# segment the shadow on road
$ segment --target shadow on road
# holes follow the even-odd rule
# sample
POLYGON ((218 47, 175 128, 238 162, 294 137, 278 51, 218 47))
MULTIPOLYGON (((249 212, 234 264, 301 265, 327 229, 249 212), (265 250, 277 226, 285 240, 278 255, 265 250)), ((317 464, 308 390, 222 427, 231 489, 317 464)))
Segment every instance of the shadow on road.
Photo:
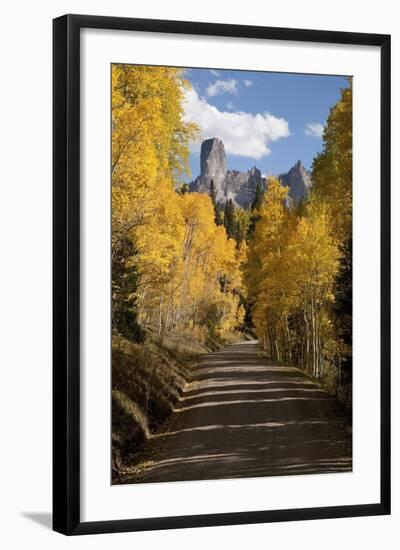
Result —
POLYGON ((179 402, 168 431, 155 436, 151 442, 159 458, 152 460, 140 477, 126 481, 150 482, 205 479, 342 472, 352 471, 352 447, 351 432, 344 417, 339 415, 335 400, 295 367, 273 364, 260 355, 261 348, 253 341, 230 346, 221 351, 201 356, 195 371, 194 378, 179 402))

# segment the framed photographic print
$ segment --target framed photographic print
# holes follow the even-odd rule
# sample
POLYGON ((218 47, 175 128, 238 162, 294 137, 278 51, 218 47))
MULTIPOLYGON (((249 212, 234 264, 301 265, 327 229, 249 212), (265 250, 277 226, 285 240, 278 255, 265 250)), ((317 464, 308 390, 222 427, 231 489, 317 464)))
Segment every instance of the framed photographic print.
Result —
POLYGON ((67 535, 390 514, 390 36, 383 35, 73 15, 54 19, 54 529, 67 535))

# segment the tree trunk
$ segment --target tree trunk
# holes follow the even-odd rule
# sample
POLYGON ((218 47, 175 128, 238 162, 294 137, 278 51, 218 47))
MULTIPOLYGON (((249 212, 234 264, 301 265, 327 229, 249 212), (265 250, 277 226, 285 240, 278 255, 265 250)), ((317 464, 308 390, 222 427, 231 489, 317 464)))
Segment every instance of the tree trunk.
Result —
POLYGON ((160 298, 159 303, 159 312, 158 329, 158 333, 161 334, 162 332, 162 298, 160 298))
POLYGON ((290 332, 289 328, 288 319, 287 315, 285 315, 285 324, 287 343, 287 355, 288 355, 287 359, 290 363, 292 358, 291 353, 291 343, 290 332))
POLYGON ((279 362, 280 360, 280 352, 278 342, 278 338, 277 340, 276 333, 274 339, 275 343, 276 357, 276 358, 279 362))
POLYGON ((306 329, 306 347, 305 366, 308 371, 309 366, 310 350, 310 330, 306 312, 306 306, 305 306, 303 311, 303 315, 306 329))
POLYGON ((315 322, 314 300, 312 297, 311 304, 311 309, 312 331, 312 368, 313 376, 316 377, 316 343, 315 322))

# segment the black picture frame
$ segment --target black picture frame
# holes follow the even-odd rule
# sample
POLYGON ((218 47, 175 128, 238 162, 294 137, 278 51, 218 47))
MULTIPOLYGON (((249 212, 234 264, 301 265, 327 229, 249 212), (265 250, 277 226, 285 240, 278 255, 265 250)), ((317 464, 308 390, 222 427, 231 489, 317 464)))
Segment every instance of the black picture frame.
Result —
POLYGON ((53 530, 69 535, 197 527, 380 515, 390 514, 390 36, 386 35, 250 26, 79 15, 66 15, 53 20, 53 221, 53 396, 53 530), (379 502, 369 504, 230 513, 89 522, 81 522, 80 517, 80 30, 86 28, 215 36, 371 46, 380 47, 381 53, 381 240, 381 359, 380 370, 381 428, 380 456, 381 462, 381 493, 379 502))

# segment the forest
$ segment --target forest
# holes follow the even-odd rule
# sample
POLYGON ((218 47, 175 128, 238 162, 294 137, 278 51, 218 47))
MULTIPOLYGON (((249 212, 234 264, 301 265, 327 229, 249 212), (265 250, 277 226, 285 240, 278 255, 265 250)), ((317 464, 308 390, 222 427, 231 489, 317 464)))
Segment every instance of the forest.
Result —
POLYGON ((189 175, 190 143, 199 136, 200 128, 185 121, 183 114, 183 92, 190 85, 180 68, 112 65, 112 405, 113 476, 115 480, 126 464, 132 463, 145 442, 167 419, 191 375, 191 365, 196 356, 229 343, 256 337, 265 356, 279 364, 294 364, 338 399, 351 412, 352 374, 352 85, 342 89, 340 100, 331 108, 324 131, 322 151, 315 157, 312 168, 312 190, 305 200, 296 205, 288 200, 288 188, 270 176, 265 193, 260 187, 249 210, 236 209, 230 200, 224 206, 216 202, 214 188, 208 193, 191 193, 184 181, 189 175))

